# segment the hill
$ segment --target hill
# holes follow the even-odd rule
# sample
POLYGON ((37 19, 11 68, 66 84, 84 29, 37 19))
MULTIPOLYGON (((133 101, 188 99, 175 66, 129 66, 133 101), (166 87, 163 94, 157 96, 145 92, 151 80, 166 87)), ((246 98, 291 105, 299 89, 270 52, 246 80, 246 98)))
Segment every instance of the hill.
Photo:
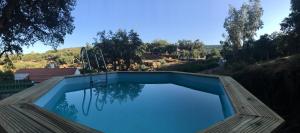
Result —
POLYGON ((204 45, 204 49, 207 51, 211 51, 213 49, 221 50, 222 49, 222 45, 204 45))
MULTIPOLYGON (((19 56, 15 55, 10 56, 10 58, 13 64, 13 66, 9 66, 15 70, 26 68, 42 68, 46 67, 50 60, 54 61, 53 60, 58 63, 61 67, 76 67, 79 65, 79 61, 80 47, 76 47, 74 48, 67 48, 56 50, 50 50, 44 53, 37 53, 31 52, 33 53, 24 54, 19 56)), ((223 47, 220 45, 204 45, 205 52, 206 51, 211 51, 211 49, 217 49, 219 50, 223 47)), ((5 66, 4 65, 4 59, 3 56, 0 60, 0 70, 4 71, 5 66)))
MULTIPOLYGON (((64 48, 66 49, 54 50, 50 50, 44 53, 34 53, 34 52, 17 56, 18 55, 14 55, 10 56, 10 58, 13 64, 13 68, 15 69, 30 68, 42 68, 46 67, 49 62, 49 61, 53 61, 57 62, 63 67, 72 67, 77 66, 79 61, 78 61, 80 50, 80 48, 64 48)), ((1 69, 3 70, 5 66, 4 65, 4 58, 1 58, 0 63, 0 71, 1 69)))

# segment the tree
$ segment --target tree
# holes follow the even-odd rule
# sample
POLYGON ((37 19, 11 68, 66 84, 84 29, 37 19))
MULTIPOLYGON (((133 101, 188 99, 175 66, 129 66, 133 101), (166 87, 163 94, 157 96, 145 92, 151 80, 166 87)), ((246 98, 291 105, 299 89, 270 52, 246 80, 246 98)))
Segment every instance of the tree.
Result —
POLYGON ((282 56, 289 55, 288 41, 287 41, 289 37, 288 36, 287 34, 283 33, 280 32, 280 33, 275 32, 271 34, 272 38, 273 38, 273 42, 276 47, 276 50, 279 56, 282 56))
POLYGON ((11 60, 8 55, 6 55, 3 61, 4 62, 4 66, 3 66, 5 71, 10 71, 15 68, 12 61, 11 60))
POLYGON ((165 51, 169 54, 176 54, 177 50, 177 45, 172 44, 168 44, 170 45, 165 46, 165 51))
POLYGON ((151 44, 150 42, 149 48, 152 53, 165 53, 166 51, 166 46, 170 45, 169 44, 166 40, 162 40, 160 39, 158 40, 154 40, 151 44))
POLYGON ((281 24, 281 29, 284 33, 288 34, 288 37, 286 38, 288 42, 287 48, 289 52, 289 54, 292 54, 300 52, 300 43, 299 45, 300 37, 300 1, 298 0, 291 0, 291 9, 292 11, 287 18, 285 18, 281 24))
POLYGON ((141 84, 123 83, 116 83, 112 84, 108 84, 107 86, 99 86, 95 88, 96 101, 94 102, 97 110, 99 111, 103 110, 106 104, 111 104, 115 102, 117 102, 120 104, 125 103, 129 101, 131 101, 138 97, 140 93, 144 87, 145 86, 141 84))
POLYGON ((141 47, 143 43, 141 39, 139 37, 138 33, 137 33, 132 30, 130 30, 128 34, 128 38, 129 42, 127 45, 129 49, 125 50, 127 54, 126 55, 126 56, 125 60, 127 69, 129 68, 131 63, 136 63, 134 62, 142 63, 141 57, 145 51, 144 51, 143 47, 141 47))
POLYGON ((229 15, 225 20, 224 27, 228 33, 227 37, 229 42, 231 42, 227 44, 232 44, 235 51, 239 49, 245 44, 246 44, 246 41, 250 41, 253 40, 257 30, 258 30, 263 27, 263 23, 261 19, 263 12, 263 10, 260 4, 260 0, 249 0, 249 2, 248 3, 244 3, 239 10, 231 6, 230 7, 229 11, 229 15))
POLYGON ((276 57, 277 52, 276 49, 276 44, 275 46, 273 40, 272 36, 271 36, 267 34, 263 35, 262 35, 259 40, 256 41, 252 44, 254 45, 253 48, 253 57, 256 61, 267 60, 271 59, 275 57, 276 57))
POLYGON ((36 1, 28 0, 1 0, 0 5, 0 58, 3 54, 14 53, 22 53, 22 46, 28 46, 32 45, 38 41, 40 41, 55 48, 60 44, 64 42, 64 38, 66 34, 71 34, 74 28, 73 23, 73 17, 71 16, 71 12, 75 5, 75 0, 34 0, 36 1))
POLYGON ((169 44, 166 40, 158 39, 156 40, 155 40, 152 42, 155 47, 164 47, 169 44))
POLYGON ((220 51, 218 49, 214 48, 212 49, 211 50, 209 54, 207 54, 207 59, 220 59, 221 57, 220 51))
POLYGON ((260 4, 260 0, 249 0, 249 2, 242 5, 240 9, 237 9, 231 6, 230 7, 229 11, 229 15, 225 20, 224 27, 227 31, 227 35, 223 35, 225 39, 225 41, 221 41, 221 45, 223 45, 223 48, 221 52, 225 59, 232 61, 238 60, 244 57, 246 57, 247 53, 251 48, 250 44, 251 45, 254 40, 254 36, 256 36, 256 31, 263 27, 263 23, 261 19, 263 12, 263 10, 260 4), (243 56, 238 56, 238 54, 241 54, 241 52, 243 56), (245 48, 242 50, 240 49, 245 48))
POLYGON ((204 43, 199 40, 192 41, 190 40, 179 40, 177 43, 179 50, 180 48, 181 53, 180 57, 186 59, 190 60, 192 58, 196 58, 203 57, 205 54, 204 47, 203 49, 204 43))
POLYGON ((125 69, 129 70, 130 66, 130 64, 135 63, 140 63, 142 62, 141 57, 145 50, 142 44, 143 44, 142 40, 139 37, 138 33, 137 33, 132 30, 128 32, 124 30, 119 30, 113 34, 112 30, 107 33, 104 31, 98 33, 99 40, 98 40, 94 43, 95 47, 93 48, 95 53, 99 52, 100 51, 96 48, 101 48, 103 52, 103 54, 106 60, 106 62, 112 64, 114 70, 117 70, 117 66, 121 69, 125 69))

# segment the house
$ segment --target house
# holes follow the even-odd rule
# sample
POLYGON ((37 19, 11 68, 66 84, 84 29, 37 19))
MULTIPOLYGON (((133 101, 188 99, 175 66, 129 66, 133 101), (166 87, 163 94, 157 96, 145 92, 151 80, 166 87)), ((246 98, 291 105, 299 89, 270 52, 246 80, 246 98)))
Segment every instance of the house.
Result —
POLYGON ((76 75, 80 74, 79 70, 76 68, 33 68, 31 69, 21 69, 16 71, 15 74, 15 80, 23 80, 27 79, 32 81, 36 83, 39 83, 56 76, 63 76, 72 75, 76 75))

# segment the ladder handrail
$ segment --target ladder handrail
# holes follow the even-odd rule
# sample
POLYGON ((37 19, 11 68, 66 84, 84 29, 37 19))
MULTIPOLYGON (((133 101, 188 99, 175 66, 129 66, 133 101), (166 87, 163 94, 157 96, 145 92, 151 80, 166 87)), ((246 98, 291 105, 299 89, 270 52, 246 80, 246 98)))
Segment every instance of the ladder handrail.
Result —
POLYGON ((98 59, 98 56, 97 58, 96 54, 94 54, 94 57, 96 61, 97 67, 97 68, 101 68, 100 67, 98 59))
POLYGON ((92 70, 92 68, 91 68, 90 60, 89 60, 89 56, 87 51, 86 48, 84 47, 81 48, 81 54, 80 55, 82 59, 83 67, 85 67, 85 64, 84 64, 84 54, 85 54, 86 58, 87 58, 87 62, 89 67, 89 70, 92 70), (83 53, 84 52, 84 53, 83 53))
MULTIPOLYGON (((106 84, 108 79, 108 74, 107 74, 108 72, 107 65, 102 51, 101 48, 97 47, 96 52, 94 55, 94 56, 96 63, 98 71, 99 72, 100 65, 99 62, 97 51, 98 51, 101 57, 101 60, 103 63, 105 71, 105 78, 106 84)), ((81 50, 80 55, 82 60, 83 68, 85 68, 85 58, 83 57, 86 57, 87 62, 89 70, 92 70, 92 66, 91 66, 88 52, 86 48, 84 47, 82 47, 81 50)))
POLYGON ((102 61, 103 61, 106 72, 108 71, 106 63, 101 49, 100 47, 99 50, 101 55, 102 61))
POLYGON ((108 76, 107 78, 108 73, 107 75, 108 71, 105 59, 104 60, 104 56, 102 52, 101 48, 98 47, 98 49, 100 53, 101 58, 104 65, 105 71, 105 76, 106 82, 107 84, 108 76))

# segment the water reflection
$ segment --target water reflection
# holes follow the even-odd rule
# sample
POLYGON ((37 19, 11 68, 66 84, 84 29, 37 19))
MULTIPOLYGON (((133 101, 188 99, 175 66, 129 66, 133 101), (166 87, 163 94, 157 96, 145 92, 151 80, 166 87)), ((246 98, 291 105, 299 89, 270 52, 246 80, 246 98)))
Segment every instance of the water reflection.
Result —
POLYGON ((90 111, 91 105, 93 103, 95 104, 95 108, 99 111, 103 111, 105 104, 112 104, 115 102, 117 102, 121 104, 125 102, 132 101, 137 97, 144 87, 144 85, 143 84, 125 83, 115 83, 111 84, 104 84, 100 85, 90 84, 89 88, 83 90, 82 113, 86 116, 88 115, 90 111), (95 96, 95 102, 91 101, 93 100, 93 96, 95 96))
POLYGON ((222 107, 222 103, 219 95, 193 90, 186 87, 173 84, 142 84, 123 82, 118 82, 116 83, 111 83, 107 85, 103 84, 73 84, 60 88, 61 92, 53 97, 63 97, 59 99, 52 99, 52 102, 47 104, 49 110, 63 117, 96 129, 105 132, 117 133, 120 132, 141 132, 145 131, 154 132, 194 132, 207 127, 225 118, 222 107))
POLYGON ((58 104, 55 106, 54 111, 55 112, 60 115, 71 120, 76 120, 78 111, 74 104, 69 105, 69 104, 66 99, 66 95, 64 93, 63 95, 60 99, 58 104))

